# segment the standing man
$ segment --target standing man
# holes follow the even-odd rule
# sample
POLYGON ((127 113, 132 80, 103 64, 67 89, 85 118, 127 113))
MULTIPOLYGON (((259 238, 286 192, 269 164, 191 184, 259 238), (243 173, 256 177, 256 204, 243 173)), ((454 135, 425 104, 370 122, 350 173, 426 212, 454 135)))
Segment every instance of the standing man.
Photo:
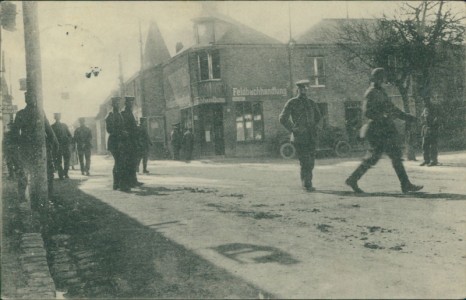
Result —
POLYGON ((364 193, 358 186, 357 182, 370 168, 376 164, 381 157, 384 152, 390 157, 393 166, 401 184, 401 189, 403 193, 412 192, 421 190, 423 186, 414 185, 410 182, 407 174, 402 162, 402 153, 398 143, 397 135, 398 135, 393 119, 398 118, 408 122, 412 122, 417 121, 415 117, 402 111, 395 106, 390 100, 382 85, 385 79, 385 72, 383 68, 375 68, 371 74, 371 84, 365 94, 365 101, 363 107, 364 114, 369 119, 369 123, 364 126, 366 130, 361 132, 363 137, 367 137, 371 147, 369 155, 364 159, 360 165, 350 176, 345 182, 357 193, 364 193))
POLYGON ((317 136, 317 127, 322 117, 318 107, 315 102, 307 97, 308 86, 310 85, 310 80, 301 80, 295 83, 298 89, 298 96, 288 100, 279 116, 279 121, 291 134, 290 140, 296 148, 296 152, 300 163, 300 174, 302 186, 305 190, 310 192, 315 191, 312 182, 315 160, 317 136))
POLYGON ((194 137, 192 131, 192 130, 189 126, 184 133, 183 135, 182 144, 182 148, 184 152, 186 161, 188 162, 192 160, 192 156, 194 143, 194 137))
POLYGON ((54 113, 55 123, 51 125, 59 144, 59 149, 54 153, 55 163, 55 167, 58 171, 59 179, 69 178, 68 174, 70 158, 70 150, 69 148, 73 138, 71 133, 68 128, 66 124, 60 122, 61 118, 61 113, 54 113))
POLYGON ((149 172, 147 169, 147 165, 150 146, 153 145, 153 144, 150 139, 147 127, 147 118, 141 116, 140 120, 140 124, 138 128, 139 148, 139 154, 137 168, 139 171, 139 166, 142 159, 143 167, 143 173, 148 174, 149 172))
POLYGON ((180 151, 182 143, 182 134, 180 126, 180 123, 175 123, 171 132, 171 142, 173 154, 173 160, 179 160, 180 158, 180 151))
POLYGON ((124 129, 124 125, 123 118, 119 110, 120 97, 112 97, 112 105, 113 111, 109 113, 106 119, 106 129, 109 134, 107 148, 111 153, 114 159, 113 176, 113 189, 115 190, 119 189, 122 191, 127 192, 131 191, 127 177, 124 177, 124 160, 126 139, 128 139, 128 133, 124 129))
MULTIPOLYGON (((25 108, 17 112, 12 129, 12 135, 19 151, 18 167, 18 192, 20 201, 26 201, 26 190, 29 176, 33 171, 31 168, 33 161, 41 158, 37 157, 38 149, 33 147, 38 144, 36 140, 37 107, 36 104, 26 92, 25 94, 26 106, 25 108)), ((46 144, 47 181, 48 187, 48 194, 50 197, 53 193, 53 177, 54 169, 52 152, 56 151, 59 146, 58 141, 43 111, 44 117, 44 124, 46 144)), ((37 203, 32 203, 33 206, 38 205, 37 203)))
POLYGON ((137 172, 138 156, 138 132, 137 123, 132 111, 133 111, 133 108, 135 97, 125 96, 125 109, 121 113, 123 118, 124 130, 128 133, 128 137, 125 141, 125 149, 123 173, 126 177, 130 185, 130 187, 134 187, 142 185, 142 183, 138 182, 136 172, 137 172))
POLYGON ((419 165, 423 166, 427 165, 430 166, 434 166, 438 165, 438 144, 439 124, 438 115, 432 104, 430 100, 427 100, 426 105, 421 115, 422 126, 422 145, 424 162, 419 165))
POLYGON ((80 126, 75 130, 74 135, 74 141, 75 141, 82 175, 90 175, 91 152, 92 144, 92 134, 89 128, 85 126, 85 118, 81 117, 79 120, 80 126), (85 157, 85 162, 83 161, 85 157))

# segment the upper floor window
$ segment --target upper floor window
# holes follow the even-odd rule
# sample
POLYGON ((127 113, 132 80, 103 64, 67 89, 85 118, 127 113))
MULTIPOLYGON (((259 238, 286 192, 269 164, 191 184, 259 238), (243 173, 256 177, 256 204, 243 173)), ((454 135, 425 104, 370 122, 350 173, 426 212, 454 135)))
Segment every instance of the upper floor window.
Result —
POLYGON ((311 80, 311 86, 316 86, 325 87, 326 83, 326 77, 324 63, 324 58, 322 57, 310 57, 310 69, 311 77, 310 82, 311 80))
POLYGON ((207 45, 214 42, 214 27, 212 22, 204 22, 206 23, 201 23, 196 25, 196 29, 197 43, 203 45, 207 45))
POLYGON ((220 64, 220 57, 218 51, 212 51, 210 52, 200 52, 198 55, 199 77, 201 81, 206 80, 217 79, 221 79, 220 64))

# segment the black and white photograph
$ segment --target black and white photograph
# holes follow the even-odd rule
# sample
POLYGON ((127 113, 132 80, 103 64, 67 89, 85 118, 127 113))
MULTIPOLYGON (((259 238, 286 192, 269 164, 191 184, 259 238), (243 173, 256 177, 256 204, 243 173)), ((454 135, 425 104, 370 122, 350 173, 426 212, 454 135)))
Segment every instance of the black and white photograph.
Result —
POLYGON ((466 10, 464 1, 4 1, 0 1, 1 193, 1 299, 461 299, 466 297, 466 10))

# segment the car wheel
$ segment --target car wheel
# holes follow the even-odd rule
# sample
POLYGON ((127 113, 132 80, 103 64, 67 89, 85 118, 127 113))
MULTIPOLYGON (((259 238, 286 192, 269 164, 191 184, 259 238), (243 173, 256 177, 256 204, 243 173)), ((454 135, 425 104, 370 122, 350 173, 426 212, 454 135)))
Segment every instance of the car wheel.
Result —
POLYGON ((296 150, 293 144, 289 143, 291 142, 285 142, 287 143, 283 143, 280 147, 280 155, 285 159, 290 159, 294 158, 296 154, 296 150))
POLYGON ((351 150, 351 146, 348 142, 344 141, 338 141, 335 147, 335 152, 338 157, 344 157, 348 156, 351 150))

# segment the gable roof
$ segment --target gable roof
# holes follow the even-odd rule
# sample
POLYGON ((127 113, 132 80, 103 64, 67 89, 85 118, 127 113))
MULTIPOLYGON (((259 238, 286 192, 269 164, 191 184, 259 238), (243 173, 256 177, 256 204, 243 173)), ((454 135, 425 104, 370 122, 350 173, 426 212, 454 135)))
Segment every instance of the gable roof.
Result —
POLYGON ((298 44, 330 44, 336 42, 335 35, 338 31, 340 26, 344 25, 349 24, 357 26, 373 26, 377 23, 377 19, 340 19, 326 18, 328 19, 323 19, 318 23, 310 28, 302 34, 295 39, 298 44))
POLYGON ((228 28, 220 37, 216 36, 215 44, 283 44, 280 41, 254 29, 239 22, 226 15, 223 14, 214 9, 210 9, 205 6, 200 15, 192 20, 196 23, 207 21, 212 21, 225 24, 228 28))
POLYGON ((143 59, 143 67, 147 68, 163 63, 167 61, 171 58, 167 47, 156 22, 151 22, 146 42, 143 59))

